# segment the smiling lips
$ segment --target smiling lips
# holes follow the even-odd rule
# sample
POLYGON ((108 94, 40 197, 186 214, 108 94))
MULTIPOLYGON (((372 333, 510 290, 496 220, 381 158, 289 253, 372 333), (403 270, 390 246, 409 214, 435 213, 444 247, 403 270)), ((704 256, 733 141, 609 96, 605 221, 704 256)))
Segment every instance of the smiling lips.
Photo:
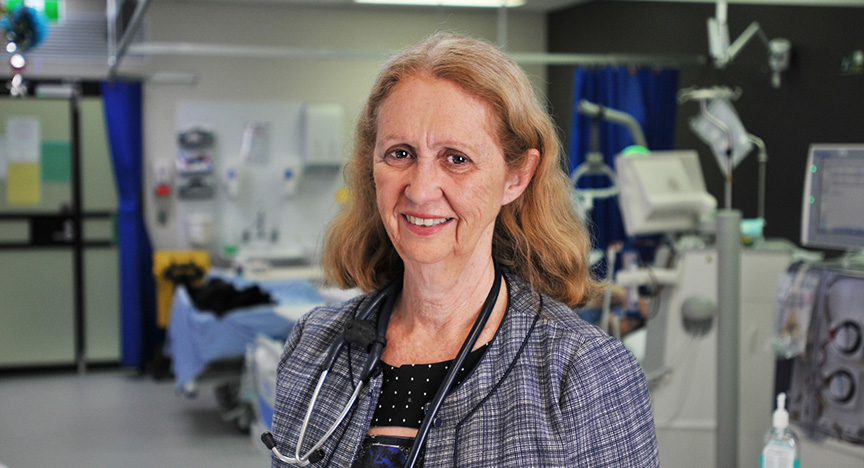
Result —
POLYGON ((421 218, 405 214, 404 216, 407 221, 412 224, 418 226, 429 227, 437 225, 442 224, 452 219, 453 218, 421 218))

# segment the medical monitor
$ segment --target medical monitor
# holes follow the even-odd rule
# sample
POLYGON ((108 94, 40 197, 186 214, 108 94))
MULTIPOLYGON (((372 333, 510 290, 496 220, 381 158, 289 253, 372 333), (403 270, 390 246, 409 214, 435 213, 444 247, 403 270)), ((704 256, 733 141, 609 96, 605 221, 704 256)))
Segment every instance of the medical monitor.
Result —
POLYGON ((619 191, 619 201, 626 232, 629 236, 663 233, 694 231, 698 230, 701 216, 714 212, 717 204, 716 199, 707 192, 697 152, 690 150, 685 151, 653 151, 647 155, 620 155, 616 157, 615 162, 619 191))
POLYGON ((864 249, 864 144, 814 144, 810 146, 805 176, 805 183, 802 207, 801 242, 804 246, 834 249, 844 249, 855 250, 864 249))

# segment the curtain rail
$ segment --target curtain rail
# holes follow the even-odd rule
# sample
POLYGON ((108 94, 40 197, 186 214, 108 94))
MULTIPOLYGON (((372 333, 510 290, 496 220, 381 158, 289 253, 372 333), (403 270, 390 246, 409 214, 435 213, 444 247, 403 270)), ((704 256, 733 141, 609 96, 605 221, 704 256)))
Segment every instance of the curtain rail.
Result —
MULTIPOLYGON (((279 58, 283 59, 298 58, 328 60, 366 60, 385 59, 393 53, 343 49, 327 49, 263 46, 246 46, 242 45, 175 42, 143 42, 129 45, 127 54, 141 56, 196 56, 250 58, 279 58)), ((690 65, 703 65, 708 63, 707 57, 700 55, 624 54, 580 54, 558 53, 523 53, 516 52, 508 54, 515 62, 525 65, 667 65, 671 66, 690 65)))

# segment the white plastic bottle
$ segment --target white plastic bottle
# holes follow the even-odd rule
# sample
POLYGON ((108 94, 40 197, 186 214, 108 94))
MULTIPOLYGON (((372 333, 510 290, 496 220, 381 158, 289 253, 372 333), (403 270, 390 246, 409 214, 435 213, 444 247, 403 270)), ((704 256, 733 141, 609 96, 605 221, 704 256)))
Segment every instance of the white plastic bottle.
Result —
POLYGON ((799 441, 796 435, 789 427, 789 414, 785 407, 786 393, 780 393, 777 397, 777 407, 773 414, 773 427, 765 435, 764 442, 765 442, 760 461, 760 468, 799 468, 799 458, 798 453, 799 441))

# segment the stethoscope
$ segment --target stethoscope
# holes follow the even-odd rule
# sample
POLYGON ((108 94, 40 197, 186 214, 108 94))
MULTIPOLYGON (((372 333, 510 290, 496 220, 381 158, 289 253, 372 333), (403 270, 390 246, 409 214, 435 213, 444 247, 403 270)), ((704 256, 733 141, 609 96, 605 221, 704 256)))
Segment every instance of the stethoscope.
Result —
MULTIPOLYGON (((264 432, 260 438, 277 459, 289 464, 300 466, 307 466, 323 459, 326 455, 321 448, 344 420, 360 393, 370 380, 380 369, 381 358, 386 342, 386 332, 395 302, 402 286, 401 279, 394 282, 373 297, 357 315, 357 319, 352 320, 347 323, 344 330, 332 344, 323 363, 323 370, 318 380, 304 418, 293 458, 286 456, 277 449, 274 436, 269 432, 264 432), (360 373, 360 380, 337 418, 318 441, 307 451, 301 455, 301 450, 310 418, 326 378, 346 343, 354 344, 367 348, 368 354, 360 373), (382 302, 384 303, 376 328, 368 319, 382 302)), ((493 311, 500 289, 502 276, 498 264, 494 261, 495 279, 477 318, 437 391, 427 408, 426 412, 406 460, 405 468, 413 468, 419 457, 426 438, 440 407, 453 385, 458 371, 473 348, 493 311)))

